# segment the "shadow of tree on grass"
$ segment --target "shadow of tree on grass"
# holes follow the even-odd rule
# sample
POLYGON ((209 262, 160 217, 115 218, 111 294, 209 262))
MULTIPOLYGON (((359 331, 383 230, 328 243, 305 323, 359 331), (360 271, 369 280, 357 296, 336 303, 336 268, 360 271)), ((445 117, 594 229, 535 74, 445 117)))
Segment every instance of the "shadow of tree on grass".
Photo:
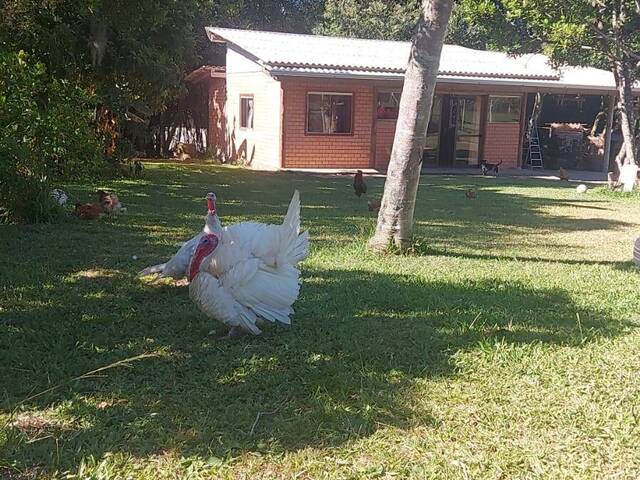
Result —
MULTIPOLYGON (((58 324, 58 337, 73 336, 80 345, 92 344, 94 350, 70 352, 74 356, 92 353, 93 359, 102 358, 104 363, 153 350, 161 355, 141 361, 130 369, 112 370, 106 377, 85 381, 31 402, 27 407, 43 409, 72 398, 65 411, 78 421, 77 427, 27 445, 19 430, 12 429, 9 456, 19 459, 19 467, 76 470, 81 459, 116 451, 142 456, 171 451, 181 455, 228 456, 247 451, 290 451, 312 446, 338 445, 350 439, 371 435, 381 424, 405 428, 423 424, 436 429, 440 420, 435 413, 413 408, 416 380, 457 375, 450 356, 458 351, 476 348, 480 342, 502 341, 514 345, 540 344, 581 345, 593 339, 616 336, 632 327, 578 306, 562 291, 532 290, 520 284, 486 280, 461 284, 424 281, 416 277, 359 270, 308 270, 293 329, 269 327, 263 337, 246 337, 230 344, 205 337, 211 323, 185 303, 183 314, 171 319, 160 319, 146 312, 119 323, 102 325, 111 335, 95 335, 95 328, 68 322, 58 324), (257 412, 276 412, 261 419, 254 436, 249 433, 257 412), (576 314, 580 314, 582 331, 576 325, 576 314)), ((137 303, 157 302, 158 295, 169 297, 168 303, 187 295, 184 289, 162 286, 159 291, 143 284, 134 295, 137 303)), ((107 309, 109 303, 94 298, 89 309, 107 309)))

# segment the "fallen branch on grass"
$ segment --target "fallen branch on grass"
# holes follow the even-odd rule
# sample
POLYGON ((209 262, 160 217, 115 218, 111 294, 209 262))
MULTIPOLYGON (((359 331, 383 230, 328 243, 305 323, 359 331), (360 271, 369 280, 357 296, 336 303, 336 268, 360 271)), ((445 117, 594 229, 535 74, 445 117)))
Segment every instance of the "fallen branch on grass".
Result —
POLYGON ((120 366, 130 366, 129 363, 135 361, 158 356, 156 353, 146 353, 136 356, 130 357, 90 371, 66 381, 49 388, 36 394, 30 396, 24 399, 14 406, 14 410, 21 405, 27 402, 51 392, 56 390, 72 382, 93 377, 98 373, 120 366))
POLYGON ((258 412, 250 430, 249 436, 254 436, 257 425, 261 417, 267 415, 273 415, 277 413, 279 409, 275 409, 275 410, 268 412, 258 412))

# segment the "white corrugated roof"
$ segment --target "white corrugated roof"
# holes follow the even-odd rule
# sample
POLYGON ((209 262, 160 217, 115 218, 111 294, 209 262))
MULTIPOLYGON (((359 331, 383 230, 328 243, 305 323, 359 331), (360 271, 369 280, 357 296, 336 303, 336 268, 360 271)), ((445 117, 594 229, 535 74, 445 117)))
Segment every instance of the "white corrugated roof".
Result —
MULTIPOLYGON (((245 30, 208 27, 207 31, 212 41, 224 41, 231 48, 261 64, 266 70, 275 75, 319 76, 394 79, 402 78, 409 56, 410 42, 372 40, 245 30)), ((510 56, 501 52, 475 50, 454 45, 444 45, 442 53, 438 79, 453 82, 504 85, 540 86, 564 89, 576 89, 615 90, 614 78, 610 72, 593 68, 565 67, 556 70, 550 65, 546 56, 539 54, 530 54, 519 56, 510 56)))

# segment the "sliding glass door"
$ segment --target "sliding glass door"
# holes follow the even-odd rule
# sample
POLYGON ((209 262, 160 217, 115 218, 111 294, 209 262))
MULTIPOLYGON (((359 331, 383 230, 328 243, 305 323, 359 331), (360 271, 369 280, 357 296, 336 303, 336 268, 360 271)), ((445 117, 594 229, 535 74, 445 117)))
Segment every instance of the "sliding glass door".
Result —
POLYGON ((455 166, 473 166, 478 165, 481 133, 481 111, 482 97, 478 96, 451 96, 452 108, 456 109, 455 120, 455 166))

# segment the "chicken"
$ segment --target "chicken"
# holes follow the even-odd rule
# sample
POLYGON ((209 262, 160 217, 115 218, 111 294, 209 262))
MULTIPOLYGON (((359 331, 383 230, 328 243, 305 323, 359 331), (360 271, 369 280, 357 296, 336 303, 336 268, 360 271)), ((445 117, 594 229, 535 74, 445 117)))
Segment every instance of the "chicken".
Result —
POLYGON ((110 214, 117 214, 124 210, 125 210, 119 199, 117 195, 112 193, 109 193, 103 190, 98 190, 97 193, 99 198, 99 202, 104 212, 110 214))
POLYGON ((299 194, 296 190, 293 196, 282 225, 270 225, 254 222, 244 222, 223 228, 221 232, 203 235, 199 241, 190 263, 188 273, 190 297, 204 313, 230 327, 229 336, 234 336, 243 332, 248 332, 256 335, 261 333, 257 323, 259 318, 272 322, 291 324, 290 315, 294 313, 292 307, 299 294, 299 271, 296 265, 309 255, 309 232, 300 233, 300 205, 299 194))
POLYGON ((610 190, 615 190, 621 187, 621 185, 619 181, 619 175, 613 172, 609 172, 608 175, 608 186, 610 190))
POLYGON ((207 213, 205 217, 205 224, 201 232, 183 244, 180 248, 167 262, 147 267, 138 273, 138 277, 140 277, 157 274, 159 278, 165 278, 167 277, 179 280, 186 276, 188 267, 195 249, 203 235, 222 232, 222 226, 217 214, 216 201, 216 194, 211 192, 206 195, 207 205, 207 213))
POLYGON ((143 174, 144 168, 142 164, 139 160, 135 160, 132 165, 131 168, 131 173, 135 176, 141 177, 143 174))
POLYGON ((100 204, 94 203, 84 203, 76 202, 75 207, 74 214, 79 218, 89 220, 94 220, 99 218, 103 214, 103 210, 100 204))
POLYGON ((465 191, 465 197, 469 199, 473 199, 477 198, 477 193, 476 191, 472 189, 469 189, 465 191))
POLYGON ((366 194, 367 190, 367 186, 365 182, 363 177, 363 173, 361 170, 357 170, 356 175, 355 173, 353 185, 356 194, 359 198, 362 194, 366 194))
POLYGON ((381 200, 379 199, 368 200, 368 209, 369 211, 378 213, 380 209, 381 205, 381 200))
POLYGON ((67 193, 60 189, 53 189, 51 192, 51 196, 58 205, 63 206, 67 203, 69 197, 67 193))
POLYGON ((567 181, 570 179, 569 172, 563 168, 561 167, 560 166, 559 173, 559 179, 562 181, 567 181))

